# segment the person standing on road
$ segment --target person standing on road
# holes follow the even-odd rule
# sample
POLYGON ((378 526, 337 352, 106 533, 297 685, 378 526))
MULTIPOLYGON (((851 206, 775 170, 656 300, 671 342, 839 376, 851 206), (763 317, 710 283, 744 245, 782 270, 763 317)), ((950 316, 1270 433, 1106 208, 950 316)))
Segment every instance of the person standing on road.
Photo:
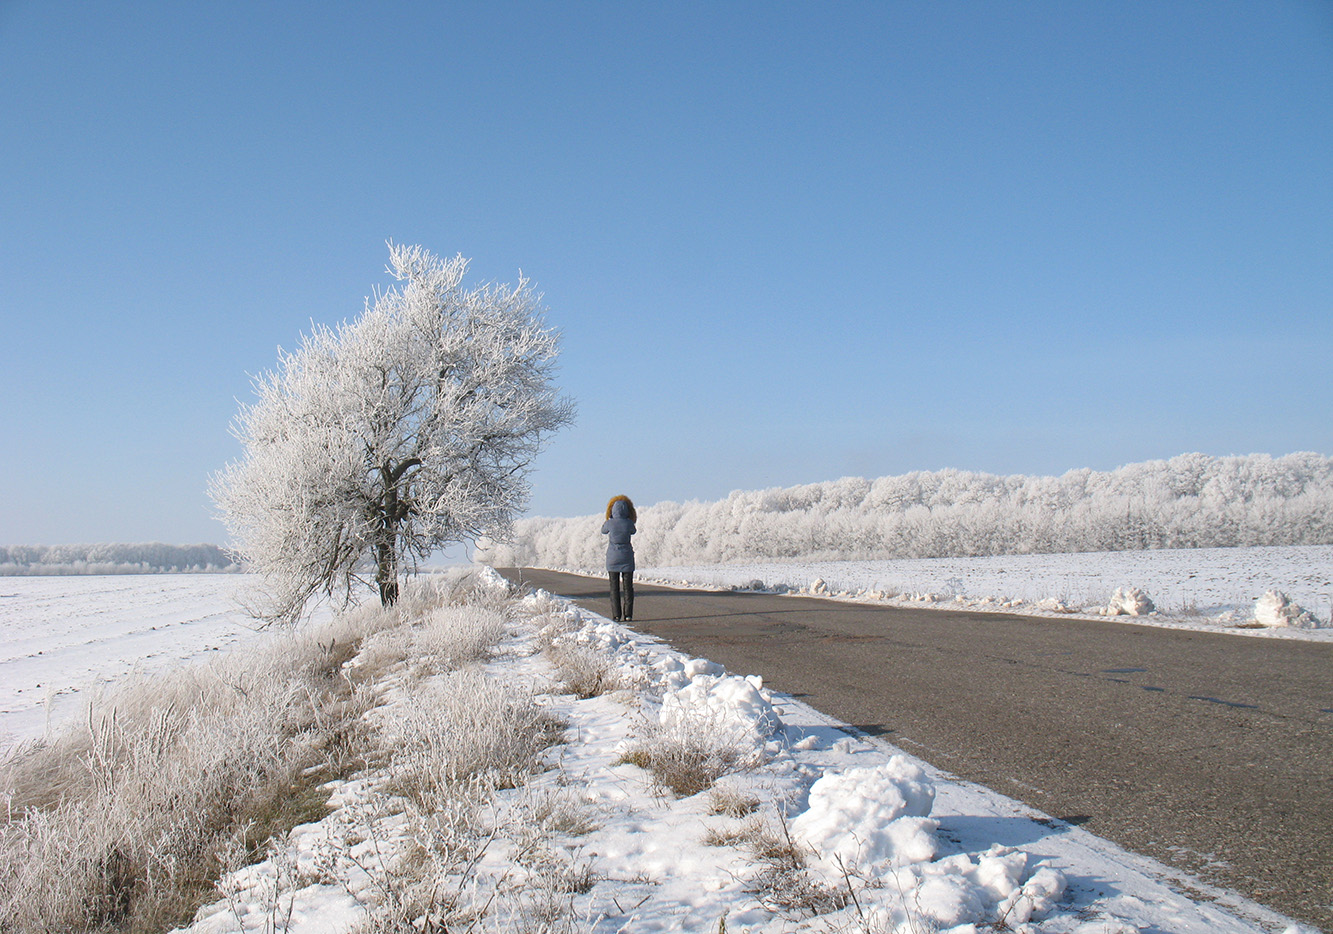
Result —
POLYGON ((614 621, 631 621, 633 617, 633 576, 635 561, 631 537, 636 531, 635 523, 637 516, 632 502, 627 496, 617 495, 608 502, 605 520, 601 532, 609 536, 606 564, 610 580, 610 595, 614 621))

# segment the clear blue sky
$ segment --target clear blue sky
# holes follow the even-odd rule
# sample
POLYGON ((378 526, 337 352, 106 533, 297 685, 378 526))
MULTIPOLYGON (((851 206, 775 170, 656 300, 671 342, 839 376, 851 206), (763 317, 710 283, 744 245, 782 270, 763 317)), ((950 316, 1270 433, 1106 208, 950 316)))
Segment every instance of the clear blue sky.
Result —
POLYGON ((641 502, 717 498, 733 490, 950 467, 1001 473, 1057 474, 1197 451, 1214 454, 1333 452, 1333 3, 1317 0, 1239 2, 515 3, 0 2, 0 543, 225 540, 204 491, 209 474, 240 453, 227 428, 256 374, 311 325, 354 317, 384 274, 387 238, 472 257, 475 281, 532 277, 565 341, 561 381, 581 415, 535 464, 532 514, 587 515, 619 491, 641 502))

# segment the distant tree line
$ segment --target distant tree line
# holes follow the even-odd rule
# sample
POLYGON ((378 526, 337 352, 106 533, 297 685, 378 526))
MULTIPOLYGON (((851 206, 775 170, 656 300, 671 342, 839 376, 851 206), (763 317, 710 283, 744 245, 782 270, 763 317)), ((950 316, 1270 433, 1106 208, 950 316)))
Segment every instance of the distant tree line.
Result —
MULTIPOLYGON (((1214 457, 1196 453, 1124 466, 1112 471, 1074 470, 1057 477, 984 474, 951 469, 873 479, 851 478, 794 487, 735 492, 716 502, 661 503, 640 510, 635 548, 641 566, 744 563, 777 560, 852 560, 1275 545, 1333 544, 1333 458, 1313 453, 1214 457)), ((477 558, 492 564, 599 568, 604 548, 598 516, 572 518, 531 518, 518 521, 509 543, 484 543, 477 558)))
POLYGON ((160 543, 100 543, 67 545, 20 545, 0 546, 0 576, 157 573, 176 572, 232 572, 240 570, 232 555, 219 546, 210 544, 172 545, 160 543))

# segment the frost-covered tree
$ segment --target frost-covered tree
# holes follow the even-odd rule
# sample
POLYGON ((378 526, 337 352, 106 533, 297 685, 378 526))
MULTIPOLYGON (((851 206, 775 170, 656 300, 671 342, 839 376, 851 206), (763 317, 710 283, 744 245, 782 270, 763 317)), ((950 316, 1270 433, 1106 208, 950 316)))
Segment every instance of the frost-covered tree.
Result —
MULTIPOLYGON (((635 551, 644 567, 777 560, 848 560, 1174 548, 1333 544, 1333 457, 1305 452, 1274 458, 1265 454, 1222 458, 1198 454, 1122 466, 1113 471, 1074 470, 1058 477, 1013 475, 1005 477, 948 469, 867 480, 853 478, 781 489, 737 491, 719 502, 661 503, 640 508, 635 551)), ((493 563, 595 568, 600 560, 596 518, 535 518, 519 520, 510 543, 488 545, 478 556, 493 563)))
POLYGON ((210 491, 246 565, 265 576, 273 602, 261 612, 268 619, 294 622, 312 597, 321 592, 348 602, 370 569, 383 605, 396 602, 399 572, 449 544, 502 534, 527 502, 527 469, 548 435, 572 421, 573 407, 553 387, 559 338, 543 324, 539 298, 521 277, 516 285, 460 286, 469 261, 436 257, 419 246, 390 245, 390 272, 400 284, 377 294, 359 318, 334 329, 318 325, 294 353, 279 352, 278 368, 253 380, 258 401, 242 407, 232 428, 245 453, 213 478, 210 491))

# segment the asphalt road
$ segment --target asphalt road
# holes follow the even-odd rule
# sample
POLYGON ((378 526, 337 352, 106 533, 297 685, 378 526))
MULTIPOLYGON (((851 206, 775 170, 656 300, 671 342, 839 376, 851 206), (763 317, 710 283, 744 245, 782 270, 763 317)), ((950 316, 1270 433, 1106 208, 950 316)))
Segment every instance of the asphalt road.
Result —
MULTIPOLYGON (((1333 932, 1333 645, 1186 631, 1111 622, 871 606, 810 598, 681 590, 636 584, 635 629, 659 636, 684 652, 718 661, 735 673, 761 674, 767 685, 943 768, 1216 885, 1221 885, 1323 931, 1333 932)), ((523 568, 520 579, 610 616, 605 580, 523 568)), ((519 570, 501 571, 511 580, 520 580, 519 570)))

